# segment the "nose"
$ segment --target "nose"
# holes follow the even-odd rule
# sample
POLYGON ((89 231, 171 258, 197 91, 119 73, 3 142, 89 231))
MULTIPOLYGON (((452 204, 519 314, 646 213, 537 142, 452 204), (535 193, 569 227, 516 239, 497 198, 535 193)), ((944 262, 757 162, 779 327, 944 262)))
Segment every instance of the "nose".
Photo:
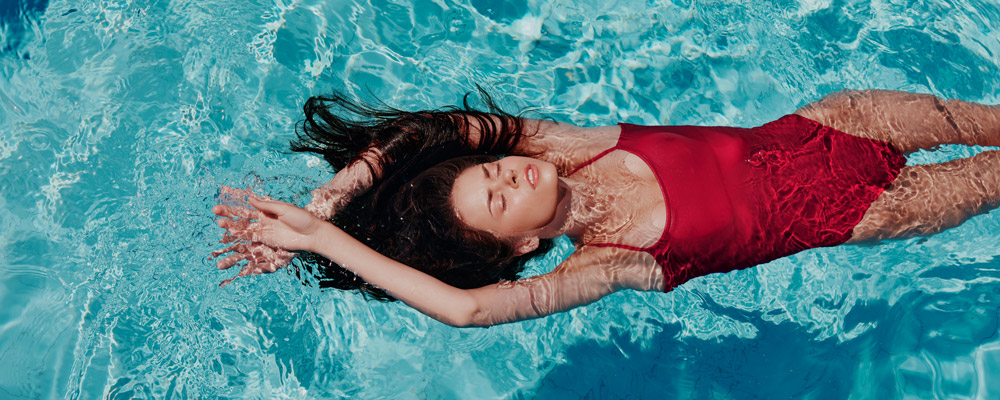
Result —
POLYGON ((504 181, 504 184, 508 185, 516 189, 519 184, 518 179, 518 175, 516 171, 512 169, 508 169, 503 172, 502 177, 504 181))
POLYGON ((496 177, 493 181, 492 185, 495 189, 499 189, 503 188, 508 187, 515 189, 519 187, 520 181, 519 183, 517 172, 511 169, 501 169, 500 173, 496 177))

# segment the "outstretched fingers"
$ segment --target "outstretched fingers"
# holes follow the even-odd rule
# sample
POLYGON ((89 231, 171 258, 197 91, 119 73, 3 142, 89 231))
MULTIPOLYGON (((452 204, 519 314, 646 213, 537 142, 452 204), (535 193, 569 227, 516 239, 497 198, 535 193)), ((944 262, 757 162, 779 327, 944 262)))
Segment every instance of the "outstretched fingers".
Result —
POLYGON ((297 254, 280 248, 278 249, 273 249, 274 253, 265 264, 260 266, 260 270, 263 272, 272 273, 283 267, 287 266, 296 255, 297 254))
POLYGON ((217 261, 217 267, 220 269, 227 269, 244 260, 248 261, 247 265, 252 273, 256 274, 264 272, 273 272, 288 264, 295 257, 295 253, 279 248, 273 248, 258 242, 252 242, 250 243, 238 243, 221 250, 213 251, 211 254, 213 258, 229 253, 235 253, 217 261))
POLYGON ((283 267, 287 266, 296 254, 282 249, 274 249, 258 243, 251 244, 238 244, 219 251, 213 252, 213 255, 223 254, 229 252, 237 252, 220 260, 216 263, 219 269, 228 269, 245 260, 247 263, 243 265, 237 275, 220 283, 219 287, 224 287, 236 279, 245 276, 266 273, 272 273, 283 267))
POLYGON ((225 280, 219 284, 219 288, 224 287, 236 279, 245 276, 249 275, 252 273, 252 269, 246 266, 244 266, 239 273, 235 276, 231 278, 225 280))
POLYGON ((219 242, 231 245, 223 249, 211 252, 212 258, 223 257, 216 262, 217 269, 227 269, 241 265, 239 274, 220 283, 221 288, 238 278, 249 275, 274 272, 287 265, 295 257, 294 253, 278 247, 270 247, 264 239, 274 235, 275 224, 283 224, 275 220, 287 214, 298 215, 293 213, 297 208, 293 205, 257 195, 251 191, 224 186, 220 190, 220 203, 212 208, 212 212, 218 216, 217 225, 225 230, 219 242))
POLYGON ((259 219, 261 215, 259 211, 246 207, 237 207, 224 204, 220 204, 212 207, 212 212, 218 216, 235 220, 236 218, 254 220, 259 219))
POLYGON ((254 274, 267 273, 272 273, 288 264, 295 254, 279 248, 273 248, 262 246, 257 251, 253 252, 253 256, 251 260, 248 264, 252 269, 254 274))
POLYGON ((260 221, 253 221, 245 218, 236 220, 224 218, 220 218, 216 222, 218 226, 226 230, 220 242, 223 243, 230 243, 235 241, 256 242, 260 241, 260 231, 263 227, 260 221))
POLYGON ((225 244, 244 240, 239 237, 231 234, 227 231, 228 232, 225 232, 221 235, 222 237, 219 242, 225 244))
POLYGON ((255 193, 248 187, 247 189, 235 188, 226 185, 222 185, 219 189, 218 197, 221 203, 225 203, 243 205, 247 204, 247 200, 260 198, 269 199, 269 196, 262 196, 255 193))
POLYGON ((239 252, 241 253, 234 254, 221 259, 217 261, 216 265, 218 269, 228 269, 237 264, 241 261, 248 259, 248 255, 245 253, 239 252))
POLYGON ((258 212, 270 218, 279 219, 293 209, 298 208, 293 205, 280 201, 265 199, 249 198, 250 204, 258 210, 258 212))
POLYGON ((271 273, 277 271, 278 267, 275 263, 268 260, 262 260, 258 262, 252 262, 248 263, 246 267, 249 271, 249 273, 254 275, 266 273, 271 273))
MULTIPOLYGON (((236 244, 220 250, 216 250, 211 252, 211 258, 215 258, 223 254, 232 252, 236 252, 243 253, 246 246, 242 243, 238 243, 236 244)), ((226 241, 222 243, 227 243, 226 241)))

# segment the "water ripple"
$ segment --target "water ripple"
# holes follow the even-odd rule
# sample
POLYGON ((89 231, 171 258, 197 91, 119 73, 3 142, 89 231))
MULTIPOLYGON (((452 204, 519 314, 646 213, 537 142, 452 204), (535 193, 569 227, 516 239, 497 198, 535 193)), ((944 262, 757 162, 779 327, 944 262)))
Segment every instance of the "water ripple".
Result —
MULTIPOLYGON (((303 204, 310 188, 328 180, 331 172, 312 158, 285 152, 304 97, 335 89, 410 109, 456 102, 476 82, 495 89, 504 104, 540 106, 542 114, 581 124, 637 123, 759 125, 836 89, 873 87, 916 91, 1000 104, 1000 7, 988 0, 842 2, 781 0, 748 3, 716 1, 433 1, 429 2, 272 0, 246 2, 109 0, 94 2, 14 2, 28 12, 3 16, 0 59, 0 285, 0 394, 32 398, 231 397, 351 398, 640 397, 833 398, 915 397, 997 398, 1000 246, 997 211, 928 238, 809 251, 752 269, 696 279, 671 293, 618 293, 587 307, 546 318, 485 329, 454 330, 400 304, 372 303, 350 293, 322 292, 285 273, 242 279, 222 290, 215 285, 235 272, 215 270, 204 257, 219 238, 210 213, 219 184, 238 184, 303 204)), ((926 163, 967 156, 979 150, 948 147, 941 152, 916 154, 910 163, 926 163)), ((528 274, 543 273, 572 251, 564 240, 557 251, 529 267, 528 274)))

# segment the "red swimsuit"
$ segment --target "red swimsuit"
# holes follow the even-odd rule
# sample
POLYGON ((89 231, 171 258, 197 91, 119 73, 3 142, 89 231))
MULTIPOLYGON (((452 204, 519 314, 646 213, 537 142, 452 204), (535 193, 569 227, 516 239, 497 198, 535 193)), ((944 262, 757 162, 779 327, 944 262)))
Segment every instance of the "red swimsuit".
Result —
POLYGON ((607 243, 587 245, 622 248, 650 253, 662 267, 668 291, 694 277, 749 267, 815 247, 832 246, 846 242, 870 205, 897 176, 906 159, 899 152, 884 142, 851 136, 798 115, 789 115, 757 128, 675 126, 653 127, 621 124, 621 135, 616 145, 576 168, 574 172, 616 149, 637 155, 649 165, 658 180, 667 210, 667 221, 661 237, 653 246, 643 248, 607 243))

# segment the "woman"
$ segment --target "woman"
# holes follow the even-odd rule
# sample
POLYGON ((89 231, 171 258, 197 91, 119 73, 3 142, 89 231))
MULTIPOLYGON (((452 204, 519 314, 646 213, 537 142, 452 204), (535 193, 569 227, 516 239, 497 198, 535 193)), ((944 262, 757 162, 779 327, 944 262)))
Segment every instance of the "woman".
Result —
POLYGON ((240 275, 274 270, 289 261, 291 249, 318 253, 429 316, 454 326, 483 326, 543 316, 589 303, 622 288, 666 291, 696 276, 752 266, 808 248, 933 233, 997 205, 1000 200, 1000 151, 987 151, 972 157, 938 164, 906 167, 904 154, 945 144, 1000 146, 1000 107, 939 100, 935 96, 882 91, 840 92, 759 128, 643 127, 628 124, 591 128, 463 110, 418 113, 384 112, 340 102, 348 111, 374 118, 377 122, 352 124, 318 109, 323 123, 317 123, 308 105, 301 150, 320 152, 339 149, 328 161, 345 164, 343 151, 359 145, 360 156, 315 193, 308 212, 286 203, 250 198, 254 209, 224 205, 213 207, 228 235, 223 240, 240 242, 214 254, 236 253, 217 262, 221 269, 249 260, 240 275), (550 273, 513 282, 499 282, 511 261, 538 248, 540 241, 566 233, 578 250, 550 273), (383 182, 368 202, 368 231, 359 232, 364 244, 323 219, 377 181, 383 182), (455 155, 443 144, 457 140, 480 152, 507 151, 518 156, 487 160, 458 158, 416 175, 408 169, 424 169, 434 157, 404 159, 403 153, 455 155), (484 238, 497 242, 508 254, 467 245, 464 254, 436 262, 437 252, 420 250, 440 238, 484 238), (395 239, 398 227, 431 224, 433 233, 395 239), (354 139, 338 141, 311 134, 317 128, 345 132, 354 139), (480 259, 500 260, 501 265, 475 265, 476 252, 492 253, 480 259), (424 201, 434 203, 435 207, 410 206, 424 201), (369 246, 401 261, 390 259, 369 246))

